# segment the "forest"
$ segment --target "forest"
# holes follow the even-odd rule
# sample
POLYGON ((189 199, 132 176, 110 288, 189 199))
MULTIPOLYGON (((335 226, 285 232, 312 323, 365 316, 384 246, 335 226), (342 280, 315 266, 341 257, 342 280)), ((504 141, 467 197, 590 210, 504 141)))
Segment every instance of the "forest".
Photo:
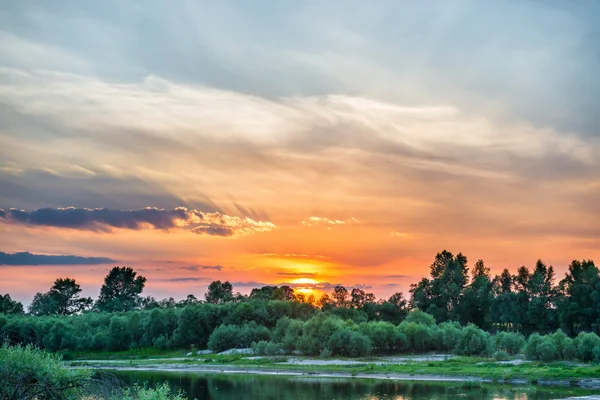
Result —
POLYGON ((47 293, 37 293, 26 314, 22 304, 12 300, 9 294, 0 295, 0 339, 10 344, 32 345, 52 352, 62 352, 66 358, 71 352, 122 351, 152 347, 159 349, 208 349, 218 352, 232 348, 253 348, 257 354, 302 354, 312 356, 360 356, 409 352, 443 351, 463 355, 491 356, 500 360, 522 352, 527 358, 545 361, 577 359, 586 362, 600 362, 600 271, 591 260, 573 261, 562 279, 556 279, 553 267, 538 261, 532 269, 522 266, 513 274, 506 270, 493 278, 481 259, 470 269, 465 255, 442 251, 434 257, 429 276, 411 286, 409 299, 399 292, 386 299, 379 299, 359 288, 349 289, 337 285, 331 294, 325 294, 319 299, 307 298, 288 286, 267 286, 253 289, 249 295, 236 294, 229 282, 212 281, 202 301, 191 294, 178 303, 173 299, 158 300, 142 295, 146 280, 129 267, 114 267, 106 277, 97 300, 81 297, 81 288, 73 278, 58 278, 47 293))

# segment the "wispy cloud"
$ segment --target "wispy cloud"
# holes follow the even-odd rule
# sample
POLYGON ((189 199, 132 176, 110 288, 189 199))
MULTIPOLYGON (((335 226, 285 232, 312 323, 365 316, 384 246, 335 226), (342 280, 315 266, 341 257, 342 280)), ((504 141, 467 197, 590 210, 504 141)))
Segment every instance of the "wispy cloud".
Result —
POLYGON ((184 266, 179 268, 182 269, 195 272, 197 271, 208 270, 212 270, 221 271, 224 267, 220 265, 209 266, 211 265, 194 265, 192 266, 184 266))
POLYGON ((35 265, 88 265, 111 264, 115 263, 116 261, 110 258, 104 257, 87 257, 71 255, 49 255, 35 254, 28 252, 8 253, 0 252, 0 265, 20 266, 35 265))
POLYGON ((277 272, 277 275, 292 277, 304 277, 313 278, 318 276, 318 273, 300 272, 277 272))
POLYGON ((324 225, 343 225, 353 223, 359 223, 360 221, 354 217, 344 220, 326 218, 326 217, 312 216, 306 220, 301 221, 300 224, 307 226, 324 225))
POLYGON ((210 279, 211 278, 195 277, 180 277, 176 278, 167 278, 161 279, 162 281, 167 282, 194 282, 209 281, 210 279))

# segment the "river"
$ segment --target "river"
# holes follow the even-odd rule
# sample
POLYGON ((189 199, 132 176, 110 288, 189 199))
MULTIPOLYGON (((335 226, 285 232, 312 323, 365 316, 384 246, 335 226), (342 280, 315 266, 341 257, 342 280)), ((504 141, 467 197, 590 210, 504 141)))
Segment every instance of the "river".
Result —
POLYGON ((569 387, 549 387, 526 385, 478 384, 455 382, 400 381, 348 378, 319 378, 308 376, 274 376, 166 371, 113 371, 115 375, 126 385, 145 382, 151 387, 166 381, 176 390, 182 390, 189 399, 208 400, 231 400, 235 399, 254 400, 306 400, 310 399, 331 400, 413 400, 436 399, 484 400, 493 399, 536 400, 562 399, 574 396, 581 396, 599 393, 588 390, 569 387))

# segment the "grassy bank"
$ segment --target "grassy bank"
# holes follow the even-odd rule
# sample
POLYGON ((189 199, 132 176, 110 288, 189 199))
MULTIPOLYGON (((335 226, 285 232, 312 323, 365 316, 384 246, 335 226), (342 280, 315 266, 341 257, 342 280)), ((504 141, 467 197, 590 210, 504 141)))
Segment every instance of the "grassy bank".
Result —
POLYGON ((471 357, 462 357, 441 361, 408 361, 404 363, 390 363, 380 364, 386 359, 380 358, 358 359, 362 364, 340 365, 319 365, 320 359, 301 358, 293 357, 309 363, 313 359, 315 364, 303 365, 286 363, 288 357, 249 358, 239 355, 211 355, 181 358, 181 353, 177 359, 166 357, 157 357, 143 360, 142 355, 113 354, 101 361, 97 354, 88 354, 88 360, 79 359, 70 363, 75 366, 106 367, 125 367, 177 369, 246 369, 256 371, 281 371, 300 372, 308 374, 330 373, 395 375, 465 377, 485 379, 497 381, 526 380, 531 383, 542 381, 557 381, 575 383, 581 380, 600 377, 600 365, 588 364, 584 365, 562 362, 543 363, 539 362, 524 363, 519 365, 501 364, 491 359, 471 357))

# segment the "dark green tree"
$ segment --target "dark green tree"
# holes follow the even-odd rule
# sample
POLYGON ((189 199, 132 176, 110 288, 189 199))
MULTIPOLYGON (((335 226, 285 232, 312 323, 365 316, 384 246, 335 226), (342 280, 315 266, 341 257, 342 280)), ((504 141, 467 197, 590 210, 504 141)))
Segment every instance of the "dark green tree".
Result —
POLYGON ((468 274, 467 259, 462 253, 458 253, 455 257, 451 252, 445 250, 435 256, 434 261, 430 267, 430 272, 431 280, 424 278, 419 283, 411 285, 411 291, 412 296, 411 300, 412 306, 420 309, 434 316, 438 322, 450 320, 458 320, 460 311, 459 306, 463 293, 464 289, 468 283, 468 274))
POLYGON ((348 300, 349 296, 348 290, 343 286, 339 285, 335 286, 332 295, 337 307, 347 307, 349 304, 348 300))
POLYGON ((0 314, 24 314, 24 309, 22 303, 12 299, 9 294, 4 295, 0 294, 0 314))
POLYGON ((570 265, 564 279, 560 281, 558 290, 561 296, 557 299, 557 306, 561 327, 568 334, 573 336, 582 331, 593 331, 600 334, 600 272, 592 260, 573 260, 570 265))
POLYGON ((59 278, 54 283, 50 290, 46 293, 37 293, 34 298, 29 308, 29 312, 34 315, 71 315, 82 311, 91 307, 93 300, 88 297, 80 297, 82 290, 80 286, 74 279, 68 278, 59 278))
POLYGON ((222 282, 218 280, 212 282, 208 287, 208 289, 205 295, 205 299, 207 303, 216 304, 226 303, 234 300, 233 292, 233 288, 230 282, 226 281, 222 282))
POLYGON ((132 310, 138 308, 140 304, 140 295, 145 287, 146 278, 142 276, 137 276, 137 274, 131 267, 114 267, 105 278, 103 286, 101 288, 100 295, 95 306, 100 311, 112 312, 132 310))
POLYGON ((485 266, 484 261, 480 259, 476 263, 473 269, 471 282, 464 290, 460 304, 460 316, 459 321, 463 324, 472 323, 483 329, 489 328, 492 323, 492 319, 490 309, 493 298, 492 290, 492 283, 490 273, 490 269, 485 266))

